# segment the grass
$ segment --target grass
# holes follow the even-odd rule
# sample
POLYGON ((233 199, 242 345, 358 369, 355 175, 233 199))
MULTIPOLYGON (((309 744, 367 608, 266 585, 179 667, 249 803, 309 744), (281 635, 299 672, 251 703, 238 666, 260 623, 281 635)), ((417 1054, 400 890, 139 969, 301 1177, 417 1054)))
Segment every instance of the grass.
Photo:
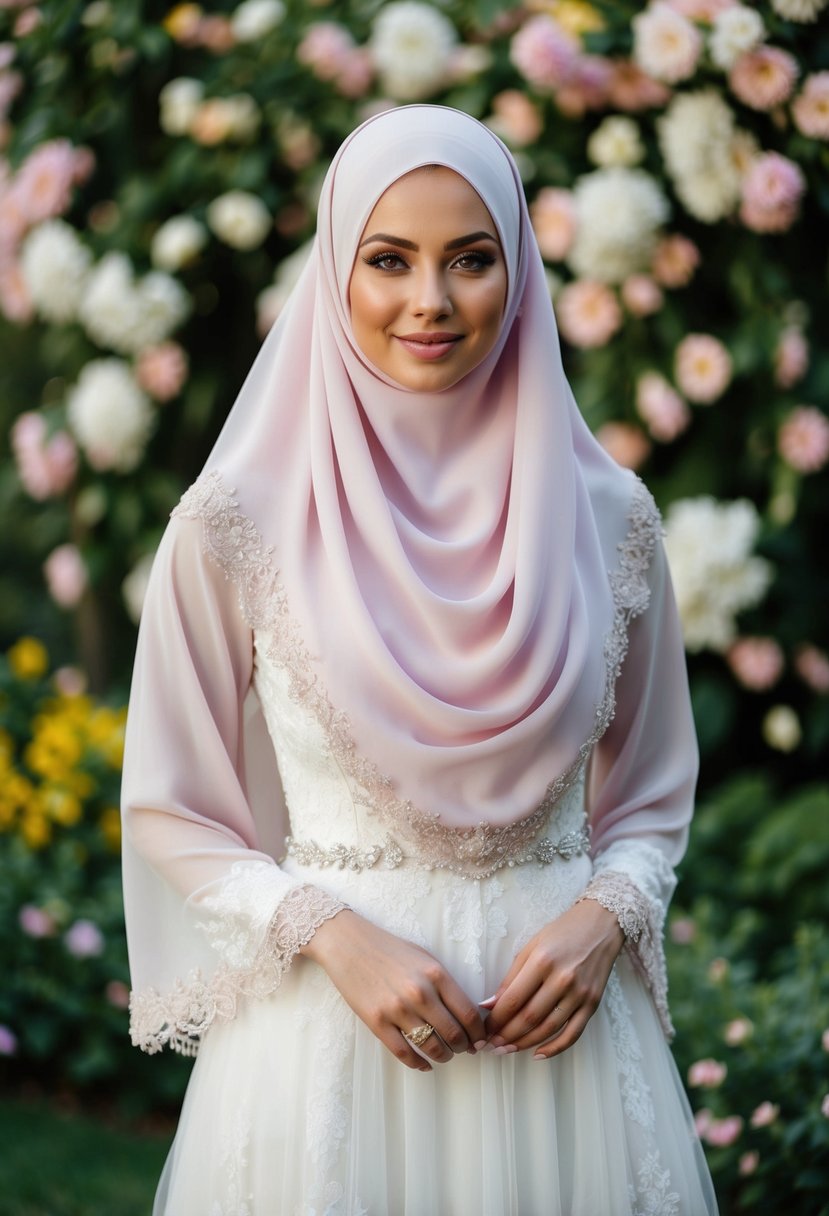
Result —
POLYGON ((150 1216, 156 1184, 173 1134, 169 1131, 139 1132, 118 1121, 72 1113, 65 1113, 44 1102, 31 1102, 4 1098, 0 1100, 0 1211, 3 1216, 150 1216))

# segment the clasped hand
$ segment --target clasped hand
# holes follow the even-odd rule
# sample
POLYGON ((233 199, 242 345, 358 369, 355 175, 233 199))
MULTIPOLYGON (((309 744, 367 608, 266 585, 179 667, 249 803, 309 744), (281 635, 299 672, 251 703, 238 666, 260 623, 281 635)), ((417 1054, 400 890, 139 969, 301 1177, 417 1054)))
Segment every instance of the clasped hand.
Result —
POLYGON ((460 1052, 492 1049, 501 1053, 535 1048, 535 1058, 546 1059, 561 1053, 579 1038, 601 1000, 612 966, 625 941, 615 917, 594 901, 585 900, 542 928, 516 957, 493 997, 484 1004, 490 1011, 486 1027, 480 1011, 441 964, 425 950, 382 929, 347 909, 321 925, 301 952, 321 965, 352 1009, 398 1060, 415 1070, 430 1071, 430 1062, 446 1063, 460 1052), (404 1035, 425 1022, 436 1029, 416 1052, 404 1035))

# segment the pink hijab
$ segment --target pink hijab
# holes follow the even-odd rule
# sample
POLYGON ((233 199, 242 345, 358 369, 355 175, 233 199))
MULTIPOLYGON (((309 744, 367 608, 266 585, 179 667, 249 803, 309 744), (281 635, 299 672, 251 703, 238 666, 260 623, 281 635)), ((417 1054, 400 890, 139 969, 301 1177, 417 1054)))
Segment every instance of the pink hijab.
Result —
POLYGON ((356 749, 391 779, 398 796, 451 827, 510 823, 538 806, 552 780, 573 765, 592 730, 609 674, 603 644, 613 625, 614 607, 608 574, 630 505, 635 480, 608 457, 589 432, 575 405, 563 371, 554 316, 516 165, 504 144, 481 123, 455 110, 418 104, 386 112, 365 122, 344 142, 328 171, 321 193, 317 241, 299 284, 264 344, 205 468, 219 473, 268 545, 317 677, 336 709, 345 711, 356 749), (509 286, 502 333, 488 358, 452 388, 428 395, 403 388, 370 364, 355 344, 349 320, 348 283, 360 236, 379 195, 403 174, 425 164, 446 166, 464 177, 481 196, 496 226, 507 263, 509 286))

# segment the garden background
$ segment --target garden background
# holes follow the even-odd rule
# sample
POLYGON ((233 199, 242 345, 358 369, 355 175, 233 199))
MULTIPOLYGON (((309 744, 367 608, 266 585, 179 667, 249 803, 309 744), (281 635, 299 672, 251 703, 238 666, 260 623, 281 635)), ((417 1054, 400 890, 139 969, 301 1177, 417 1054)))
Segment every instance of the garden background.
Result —
MULTIPOLYGON (((4 1118, 23 1137, 33 1094, 132 1121, 174 1108, 188 1071, 181 1061, 144 1057, 128 1044, 127 971, 119 886, 118 777, 135 629, 152 554, 171 508, 199 470, 262 339, 294 282, 313 233, 315 202, 329 156, 358 121, 386 106, 422 99, 457 106, 485 120, 511 145, 521 168, 559 319, 567 370, 588 421, 618 460, 639 470, 659 500, 682 618, 702 755, 699 810, 668 928, 676 1049, 725 1212, 829 1213, 829 780, 829 576, 824 558, 829 519, 829 347, 826 328, 829 104, 829 11, 825 0, 669 0, 649 6, 536 0, 519 7, 486 0, 264 0, 171 7, 137 0, 0 0, 0 779, 0 1075, 4 1118)), ((24 1183, 25 1164, 0 1180, 11 1213, 90 1213, 90 1164, 76 1198, 69 1182, 73 1124, 59 1121, 50 1142, 60 1170, 45 1208, 43 1175, 24 1183)), ((145 1212, 158 1164, 152 1151, 134 1199, 116 1210, 145 1212)))

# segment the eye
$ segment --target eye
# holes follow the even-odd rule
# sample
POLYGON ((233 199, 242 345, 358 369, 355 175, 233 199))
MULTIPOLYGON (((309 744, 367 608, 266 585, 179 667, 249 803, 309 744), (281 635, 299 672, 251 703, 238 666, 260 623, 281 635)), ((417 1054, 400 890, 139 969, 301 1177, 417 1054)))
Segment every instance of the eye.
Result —
POLYGON ((406 268, 406 264, 400 255, 396 253, 387 251, 376 254, 370 257, 364 258, 366 264, 387 272, 406 268))
POLYGON ((466 251, 460 254, 451 265, 463 271, 481 271, 494 264, 495 260, 494 256, 484 251, 477 250, 473 251, 466 251))

